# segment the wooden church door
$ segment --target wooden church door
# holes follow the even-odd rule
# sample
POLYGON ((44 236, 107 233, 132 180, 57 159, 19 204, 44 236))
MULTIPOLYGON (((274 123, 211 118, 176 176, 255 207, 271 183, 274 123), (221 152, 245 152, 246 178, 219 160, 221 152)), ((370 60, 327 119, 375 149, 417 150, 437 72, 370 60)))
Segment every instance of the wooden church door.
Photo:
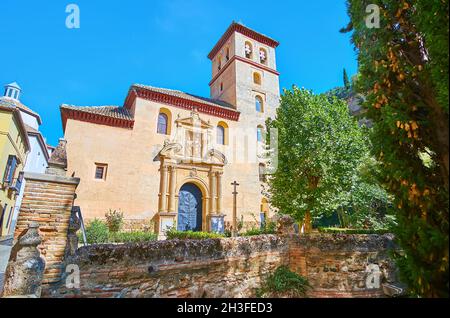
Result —
POLYGON ((200 189, 195 185, 191 183, 186 183, 188 184, 183 185, 179 193, 179 199, 178 216, 177 229, 180 231, 202 231, 202 194, 200 189))

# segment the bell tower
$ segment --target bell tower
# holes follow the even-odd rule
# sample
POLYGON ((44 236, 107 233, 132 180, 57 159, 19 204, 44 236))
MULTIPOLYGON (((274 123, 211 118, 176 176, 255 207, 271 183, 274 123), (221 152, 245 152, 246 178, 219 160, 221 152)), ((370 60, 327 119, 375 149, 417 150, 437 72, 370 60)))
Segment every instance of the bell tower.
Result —
POLYGON ((4 96, 18 101, 20 96, 21 91, 22 91, 19 85, 15 82, 5 85, 4 96))
POLYGON ((209 84, 211 98, 220 100, 229 103, 237 110, 241 112, 241 119, 245 120, 245 117, 256 118, 261 118, 262 124, 266 117, 275 117, 275 111, 279 104, 280 95, 279 86, 279 74, 276 68, 276 53, 275 51, 280 43, 239 23, 233 22, 214 47, 208 56, 212 63, 212 79, 209 84))

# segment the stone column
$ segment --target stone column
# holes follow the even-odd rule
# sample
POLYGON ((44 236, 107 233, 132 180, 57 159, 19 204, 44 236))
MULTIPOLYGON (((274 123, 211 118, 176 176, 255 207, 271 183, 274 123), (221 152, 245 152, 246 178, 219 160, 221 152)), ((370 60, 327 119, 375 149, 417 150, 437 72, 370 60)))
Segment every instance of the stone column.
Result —
POLYGON ((159 197, 160 195, 159 206, 159 212, 167 212, 167 183, 168 167, 163 165, 160 169, 160 192, 159 197))
POLYGON ((210 209, 209 213, 211 214, 215 214, 216 212, 216 185, 217 187, 216 178, 216 172, 212 171, 210 173, 210 209))
POLYGON ((219 171, 220 172, 211 172, 211 194, 212 200, 211 198, 212 205, 216 207, 211 210, 209 215, 210 221, 210 231, 218 233, 224 233, 224 215, 222 209, 222 176, 223 172, 219 171))
POLYGON ((168 211, 171 212, 175 212, 175 199, 176 193, 175 195, 176 185, 176 167, 174 166, 170 166, 169 169, 170 174, 169 191, 169 204, 168 211))
POLYGON ((215 212, 219 214, 223 213, 222 208, 222 178, 223 172, 217 172, 217 208, 215 212))

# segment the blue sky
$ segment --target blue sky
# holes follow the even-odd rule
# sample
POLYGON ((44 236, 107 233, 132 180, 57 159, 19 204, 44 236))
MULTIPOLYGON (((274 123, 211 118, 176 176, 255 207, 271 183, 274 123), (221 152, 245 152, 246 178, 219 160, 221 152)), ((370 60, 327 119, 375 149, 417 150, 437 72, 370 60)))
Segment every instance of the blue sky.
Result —
POLYGON ((63 103, 79 105, 122 105, 131 83, 140 83, 167 88, 178 89, 203 96, 209 96, 210 62, 206 56, 231 22, 236 20, 281 42, 277 52, 277 64, 280 75, 281 88, 289 88, 294 84, 321 92, 342 84, 342 68, 346 68, 349 74, 354 74, 357 68, 356 55, 347 35, 340 34, 339 29, 347 24, 348 19, 344 0, 257 0, 235 0, 219 1, 183 0, 163 1, 135 0, 126 1, 96 0, 46 1, 0 0, 0 62, 0 85, 17 80, 24 91, 21 101, 40 114, 44 122, 41 128, 49 143, 56 144, 59 137, 63 135, 59 107, 63 103), (81 12, 81 29, 67 29, 65 25, 67 14, 65 10, 69 3, 77 3, 81 12))

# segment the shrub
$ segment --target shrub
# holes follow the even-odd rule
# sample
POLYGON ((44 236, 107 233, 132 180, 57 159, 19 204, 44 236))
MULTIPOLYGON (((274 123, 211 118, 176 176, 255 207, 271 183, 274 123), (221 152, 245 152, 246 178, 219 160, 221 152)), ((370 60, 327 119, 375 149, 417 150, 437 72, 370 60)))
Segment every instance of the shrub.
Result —
POLYGON ((257 297, 280 297, 284 296, 293 297, 304 297, 311 286, 306 278, 295 273, 289 270, 288 266, 279 266, 275 271, 275 272, 269 275, 262 284, 261 288, 257 289, 256 293, 257 297))
POLYGON ((323 228, 319 227, 318 229, 320 233, 341 234, 383 234, 389 233, 391 232, 387 229, 361 229, 341 228, 332 228, 334 227, 323 228))
POLYGON ((123 214, 124 213, 119 210, 111 210, 111 209, 105 214, 106 222, 107 224, 110 232, 119 232, 121 229, 123 225, 123 214))
POLYGON ((167 239, 211 239, 224 238, 225 236, 221 234, 215 233, 204 232, 184 231, 180 231, 171 229, 166 232, 167 239))
POLYGON ((241 235, 243 236, 251 236, 269 234, 275 234, 276 232, 276 222, 270 221, 266 221, 266 222, 263 227, 264 228, 253 228, 248 230, 241 235))
POLYGON ((109 236, 109 240, 107 241, 114 243, 135 243, 151 241, 157 240, 157 234, 149 232, 111 232, 109 236))
POLYGON ((94 220, 90 222, 86 228, 86 233, 87 243, 89 244, 93 244, 104 243, 108 242, 109 234, 109 229, 106 223, 98 219, 94 219, 94 220))

